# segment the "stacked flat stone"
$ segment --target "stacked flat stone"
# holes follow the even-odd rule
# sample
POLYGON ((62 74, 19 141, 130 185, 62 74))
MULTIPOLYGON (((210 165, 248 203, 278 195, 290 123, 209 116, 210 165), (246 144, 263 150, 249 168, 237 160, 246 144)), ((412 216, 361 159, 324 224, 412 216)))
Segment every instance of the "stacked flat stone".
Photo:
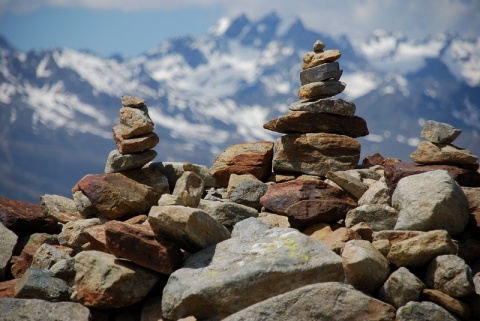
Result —
POLYGON ((263 127, 269 130, 286 134, 277 140, 273 162, 273 169, 275 173, 296 174, 304 174, 324 176, 330 171, 335 171, 353 169, 358 164, 361 146, 354 138, 369 135, 366 121, 362 118, 355 115, 356 106, 352 103, 341 99, 333 99, 332 97, 341 93, 347 85, 339 80, 343 72, 336 60, 340 58, 341 54, 339 50, 324 50, 325 44, 320 41, 316 41, 313 47, 313 52, 306 53, 303 57, 302 70, 300 74, 301 86, 298 91, 298 96, 300 100, 290 105, 290 112, 267 122, 263 127))
POLYGON ((111 151, 108 157, 105 169, 105 173, 112 173, 141 168, 156 157, 156 151, 152 150, 158 143, 159 139, 158 135, 153 132, 154 124, 149 116, 147 107, 144 99, 130 96, 122 96, 122 106, 120 109, 120 123, 112 127, 114 140, 118 148, 111 151))
POLYGON ((422 138, 427 140, 420 142, 417 148, 410 156, 415 163, 422 164, 432 164, 453 165, 470 169, 478 170, 478 157, 472 154, 470 150, 457 147, 452 144, 457 137, 461 134, 461 130, 455 128, 449 124, 428 120, 424 126, 421 133, 422 138))

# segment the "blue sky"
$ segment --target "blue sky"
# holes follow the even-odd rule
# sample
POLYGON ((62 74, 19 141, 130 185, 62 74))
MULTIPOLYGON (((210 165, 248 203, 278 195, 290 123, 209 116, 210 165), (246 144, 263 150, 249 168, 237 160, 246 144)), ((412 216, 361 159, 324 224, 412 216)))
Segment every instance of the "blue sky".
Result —
POLYGON ((0 0, 0 33, 4 36, 17 48, 23 51, 61 47, 90 50, 96 53, 106 56, 116 53, 132 57, 153 48, 166 39, 174 36, 187 35, 197 36, 204 34, 222 17, 234 17, 244 13, 252 19, 256 19, 272 11, 276 11, 287 24, 298 17, 311 29, 335 35, 344 34, 354 39, 367 37, 373 30, 380 29, 395 32, 400 32, 410 37, 424 37, 445 31, 457 32, 465 36, 476 37, 480 36, 480 0, 344 0, 340 1, 322 0, 240 0, 236 1, 214 0, 68 0, 0 0))

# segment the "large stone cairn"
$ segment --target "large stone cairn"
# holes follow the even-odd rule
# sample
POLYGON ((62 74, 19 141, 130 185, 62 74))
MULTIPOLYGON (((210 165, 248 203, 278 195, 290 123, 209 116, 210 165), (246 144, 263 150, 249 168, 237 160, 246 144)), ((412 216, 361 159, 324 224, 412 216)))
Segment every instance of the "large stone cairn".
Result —
POLYGON ((320 41, 316 41, 313 47, 314 51, 304 54, 302 68, 300 75, 301 86, 298 91, 298 96, 300 100, 290 105, 290 112, 277 118, 271 120, 264 124, 264 128, 273 131, 286 134, 277 140, 275 154, 273 160, 273 170, 277 173, 300 174, 307 174, 325 177, 329 171, 347 170, 355 168, 359 161, 361 145, 354 138, 369 135, 367 125, 364 119, 354 115, 356 108, 353 103, 340 99, 334 99, 330 98, 342 92, 347 85, 339 80, 342 74, 337 61, 341 55, 340 50, 324 50, 325 44, 320 41))
POLYGON ((149 115, 145 100, 137 97, 127 96, 122 96, 122 106, 120 110, 120 123, 112 127, 114 140, 118 148, 111 151, 108 157, 105 169, 105 173, 121 172, 122 171, 141 168, 156 157, 157 153, 152 149, 159 143, 159 137, 153 132, 154 124, 149 115))

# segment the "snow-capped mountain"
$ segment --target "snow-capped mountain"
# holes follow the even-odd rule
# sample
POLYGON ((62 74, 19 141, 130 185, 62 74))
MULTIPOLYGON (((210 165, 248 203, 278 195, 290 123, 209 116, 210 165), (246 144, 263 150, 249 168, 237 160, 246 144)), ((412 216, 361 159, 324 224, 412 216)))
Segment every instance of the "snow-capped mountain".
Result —
POLYGON ((380 31, 361 41, 351 41, 346 36, 334 37, 306 29, 299 19, 285 29, 281 17, 273 13, 253 22, 243 15, 232 19, 223 18, 206 35, 197 38, 187 37, 173 38, 134 58, 101 57, 92 53, 63 48, 41 51, 20 52, 11 46, 6 39, 0 38, 0 195, 37 202, 40 195, 49 193, 69 196, 70 188, 86 174, 103 172, 107 155, 115 147, 110 128, 117 122, 121 95, 133 95, 145 98, 159 138, 157 161, 187 161, 211 166, 215 156, 229 145, 247 141, 275 140, 279 135, 262 129, 266 121, 288 111, 288 105, 297 100, 302 56, 318 38, 324 41, 327 49, 338 49, 343 53, 339 63, 344 72, 342 79, 348 86, 339 97, 356 102, 358 115, 366 119, 371 135, 361 139, 363 156, 376 152, 388 157, 398 157, 406 161, 420 139, 422 124, 429 119, 450 123, 464 131, 455 144, 480 154, 480 39, 465 39, 458 35, 444 33, 425 39, 410 39, 406 36, 380 31))

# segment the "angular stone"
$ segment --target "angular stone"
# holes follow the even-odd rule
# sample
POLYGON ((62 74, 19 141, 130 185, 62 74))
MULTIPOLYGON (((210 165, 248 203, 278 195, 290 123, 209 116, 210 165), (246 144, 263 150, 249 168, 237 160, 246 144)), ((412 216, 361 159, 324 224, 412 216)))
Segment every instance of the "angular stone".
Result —
POLYGON ((4 281, 6 269, 9 262, 18 239, 17 235, 8 229, 0 222, 0 281, 4 281))
POLYGON ((74 269, 75 260, 73 257, 69 257, 69 258, 61 260, 60 260, 54 264, 50 267, 49 272, 52 272, 52 275, 57 278, 64 280, 69 285, 73 285, 75 276, 75 267, 74 269))
POLYGON ((15 290, 15 298, 27 298, 40 299, 53 302, 60 301, 69 301, 72 291, 69 287, 66 282, 60 279, 53 277, 51 272, 40 269, 30 268, 25 273, 20 280, 16 283, 15 290))
POLYGON ((426 231, 438 229, 444 229, 453 235, 461 233, 464 229, 468 222, 468 201, 463 191, 460 187, 446 171, 438 170, 406 177, 399 181, 395 190, 392 196, 392 206, 396 208, 399 214, 395 229, 402 230, 409 230, 426 231))
POLYGON ((154 123, 153 122, 148 114, 148 110, 146 106, 137 108, 123 106, 119 112, 120 120, 120 124, 115 126, 113 130, 115 133, 117 129, 118 130, 117 134, 124 138, 129 138, 144 135, 152 132, 154 127, 154 123))
POLYGON ((157 273, 136 265, 124 260, 118 260, 114 255, 96 251, 85 251, 78 253, 75 257, 75 267, 76 273, 75 278, 74 295, 76 301, 88 307, 103 309, 107 309, 118 308, 132 305, 138 302, 144 298, 157 282, 159 278, 157 273))
POLYGON ((362 162, 363 165, 382 165, 385 159, 381 154, 377 153, 374 153, 376 154, 366 156, 362 162))
POLYGON ((106 246, 106 239, 104 223, 99 225, 95 225, 87 227, 86 227, 83 231, 84 236, 88 243, 90 243, 90 248, 93 250, 109 253, 109 251, 106 246))
POLYGON ((98 174, 94 175, 90 174, 81 179, 72 189, 72 193, 80 191, 86 196, 96 210, 110 219, 116 219, 130 217, 139 214, 147 214, 151 206, 156 205, 161 195, 169 192, 169 188, 167 178, 157 169, 153 166, 149 166, 138 170, 132 170, 120 173, 98 174))
POLYGON ((453 254, 457 254, 457 246, 446 231, 442 230, 436 230, 423 233, 408 239, 394 243, 391 247, 387 257, 389 261, 399 267, 421 267, 426 265, 435 257, 440 255, 453 254))
POLYGON ((0 197, 0 222, 8 229, 13 232, 18 236, 22 236, 37 233, 45 233, 54 234, 57 230, 57 222, 52 218, 47 216, 43 213, 40 205, 33 204, 22 201, 9 199, 0 197))
POLYGON ((154 232, 157 235, 173 241, 186 250, 192 253, 205 248, 216 244, 230 238, 230 232, 218 221, 202 210, 198 209, 180 206, 155 206, 151 208, 148 221, 154 232))
POLYGON ((301 100, 293 103, 288 107, 292 111, 306 111, 316 113, 324 113, 337 115, 348 116, 355 116, 356 107, 354 103, 346 101, 342 99, 338 99, 324 98, 326 99, 306 100, 301 100))
POLYGON ((182 264, 183 255, 179 247, 174 243, 156 236, 155 235, 149 225, 134 225, 116 221, 110 221, 104 224, 106 239, 106 246, 110 253, 120 258, 124 258, 146 268, 165 274, 170 274, 182 264))
POLYGON ((393 208, 387 205, 383 204, 372 204, 368 205, 363 205, 355 208, 349 211, 346 216, 345 221, 345 227, 351 227, 358 223, 363 222, 367 223, 374 231, 391 230, 394 228, 397 221, 398 216, 398 212, 393 208))
POLYGON ((320 82, 331 79, 339 80, 342 75, 343 71, 339 67, 339 62, 333 62, 331 63, 326 63, 304 70, 300 72, 300 77, 301 85, 303 85, 314 82, 320 82))
POLYGON ((309 284, 333 281, 342 282, 344 278, 341 258, 320 243, 294 229, 286 228, 273 228, 243 237, 235 237, 203 250, 188 257, 181 268, 171 275, 163 292, 162 307, 164 318, 177 319, 188 316, 194 316, 198 319, 216 318, 221 319, 253 304, 309 284))
POLYGON ((266 230, 271 229, 269 225, 253 217, 251 217, 241 221, 234 225, 231 235, 231 237, 244 237, 253 236, 266 230))
POLYGON ((262 182, 259 180, 254 176, 250 174, 236 175, 238 174, 231 174, 229 180, 227 188, 227 198, 230 198, 231 193, 234 191, 237 186, 243 182, 248 180, 252 180, 258 182, 262 182))
POLYGON ((157 134, 153 132, 140 136, 136 136, 132 138, 124 138, 118 135, 114 135, 114 139, 117 146, 118 150, 121 154, 133 153, 145 151, 153 148, 158 144, 159 138, 157 134))
POLYGON ((277 140, 276 148, 276 152, 273 158, 273 169, 276 173, 293 174, 305 174, 321 176, 325 176, 329 171, 333 171, 353 169, 357 164, 360 157, 360 143, 351 137, 336 134, 316 133, 309 133, 305 134, 290 134, 283 136, 277 140))
POLYGON ((0 300, 0 311, 2 311, 2 321, 16 321, 20 320, 37 321, 43 321, 47 320, 52 321, 65 321, 69 320, 82 321, 90 321, 91 317, 89 309, 78 303, 68 302, 49 302, 44 300, 32 299, 21 299, 8 298, 0 300), (29 319, 25 319, 27 315, 29 319))
POLYGON ((298 95, 299 99, 309 99, 326 98, 334 96, 341 93, 346 88, 346 83, 335 80, 326 80, 328 81, 310 83, 305 85, 301 86, 298 91, 298 95))
POLYGON ((178 205, 185 206, 187 206, 186 205, 182 199, 177 196, 169 194, 163 194, 160 198, 158 202, 158 206, 178 205))
POLYGON ((334 231, 320 238, 314 237, 324 244, 330 249, 334 252, 340 255, 344 249, 346 243, 352 240, 361 240, 361 236, 356 232, 349 228, 341 227, 334 231))
POLYGON ((469 320, 471 315, 470 309, 467 304, 448 295, 441 291, 436 290, 432 289, 423 289, 423 298, 438 305, 442 307, 448 311, 456 315, 464 320, 469 320))
POLYGON ((269 121, 263 125, 265 129, 281 133, 329 133, 343 135, 354 138, 368 135, 369 134, 366 122, 363 118, 356 116, 340 116, 332 114, 310 112, 308 111, 292 111, 287 114, 282 115, 269 121))
POLYGON ((74 201, 71 199, 58 195, 44 194, 46 195, 41 196, 40 200, 42 211, 46 216, 51 217, 57 221, 61 223, 65 223, 76 220, 85 218, 80 214, 77 208, 74 201))
POLYGON ((358 199, 368 190, 369 186, 361 181, 361 180, 354 177, 345 171, 329 171, 326 176, 327 178, 331 180, 336 184, 351 194, 358 199))
POLYGON ((346 243, 341 255, 343 259, 343 266, 347 283, 352 285, 357 289, 369 293, 375 293, 383 284, 387 279, 390 273, 390 266, 388 261, 369 241, 361 240, 352 240, 346 243))
POLYGON ((460 186, 471 187, 480 187, 480 173, 475 170, 471 170, 449 165, 420 165, 413 163, 406 163, 398 162, 385 167, 385 181, 392 194, 395 189, 398 182, 404 177, 436 170, 446 170, 460 186))
POLYGON ((473 165, 478 166, 478 157, 472 154, 470 150, 458 148, 452 145, 440 144, 435 144, 428 141, 421 141, 414 152, 411 153, 410 158, 415 162, 419 164, 436 164, 459 165, 473 165))
POLYGON ((51 235, 43 233, 37 233, 30 236, 26 236, 18 241, 17 246, 14 250, 21 253, 13 253, 18 256, 12 257, 12 263, 11 271, 12 275, 16 278, 20 278, 30 266, 32 262, 34 256, 40 246, 45 243, 52 245, 58 245, 58 239, 56 235, 51 235))
POLYGON ((338 50, 327 50, 318 53, 312 52, 308 52, 303 55, 303 59, 302 68, 304 70, 314 67, 327 62, 333 62, 340 58, 342 53, 338 50))
POLYGON ((469 221, 467 226, 467 230, 470 234, 474 236, 476 235, 480 236, 480 188, 472 188, 462 187, 462 191, 463 190, 468 200, 469 206, 469 221))
POLYGON ((324 282, 305 286, 300 288, 274 297, 251 306, 236 313, 223 320, 226 321, 261 320, 292 320, 313 321, 361 321, 365 320, 374 321, 393 321, 395 318, 395 309, 391 306, 364 294, 361 292, 346 284, 333 282, 324 282))
POLYGON ((405 267, 401 267, 391 274, 379 290, 379 299, 394 306, 397 309, 405 305, 410 301, 419 301, 423 289, 425 289, 425 284, 417 277, 407 269, 405 267))
POLYGON ((356 224, 352 226, 351 225, 351 229, 356 232, 361 236, 361 239, 371 242, 373 241, 373 232, 372 228, 366 223, 364 222, 360 222, 356 224))
POLYGON ((262 206, 260 202, 260 198, 267 192, 268 188, 267 184, 257 180, 245 180, 236 187, 230 195, 230 201, 239 204, 247 206, 259 211, 261 210, 262 206))
POLYGON ((180 162, 153 162, 151 165, 163 173, 167 177, 169 185, 172 192, 177 180, 182 176, 182 175, 186 170, 193 171, 197 174, 203 179, 205 187, 213 187, 216 185, 215 180, 210 173, 210 169, 204 165, 200 165, 188 163, 180 162))
POLYGON ((318 40, 314 43, 313 48, 314 52, 317 53, 323 52, 324 48, 325 48, 325 44, 322 41, 318 40))
POLYGON ((211 175, 215 178, 217 186, 221 186, 226 187, 228 184, 230 174, 252 174, 260 180, 265 181, 271 173, 271 169, 273 153, 273 142, 255 142, 253 143, 247 143, 237 144, 229 147, 217 156, 210 171, 211 175))
POLYGON ((358 199, 358 206, 364 205, 373 204, 383 204, 387 205, 391 204, 391 198, 388 187, 384 180, 380 180, 370 186, 366 192, 358 199))
POLYGON ((125 95, 121 97, 122 106, 129 107, 141 108, 146 106, 145 100, 139 97, 125 95))
POLYGON ((15 292, 15 288, 17 282, 21 279, 13 279, 11 280, 0 282, 0 302, 1 300, 1 299, 10 298, 14 298, 15 292))
POLYGON ((287 217, 271 213, 268 213, 264 212, 259 214, 258 220, 270 226, 271 227, 291 227, 287 217))
POLYGON ((458 298, 467 296, 475 291, 472 276, 471 268, 462 259, 455 255, 441 255, 433 259, 428 266, 425 276, 425 281, 430 287, 443 292, 448 295, 458 298))
POLYGON ((71 252, 71 249, 59 246, 55 246, 47 244, 42 244, 36 252, 34 256, 31 264, 31 268, 47 270, 51 268, 54 264, 62 260, 71 258, 68 252, 71 252))
POLYGON ((438 305, 431 302, 418 302, 410 301, 406 305, 399 308, 396 313, 396 317, 395 321, 409 321, 413 320, 418 321, 429 321, 433 320, 452 321, 458 321, 458 319, 451 314, 446 310, 438 305))
POLYGON ((201 200, 198 208, 204 211, 209 215, 213 217, 229 230, 231 230, 235 224, 245 219, 252 217, 258 217, 258 211, 248 206, 227 201, 228 202, 223 202, 207 200, 201 200))
POLYGON ((177 196, 182 202, 186 206, 196 208, 201 200, 204 190, 204 184, 203 180, 199 175, 192 171, 185 171, 182 175, 177 181, 174 189, 172 193, 173 196, 177 196))
POLYGON ((326 223, 318 223, 320 224, 315 224, 308 227, 304 230, 303 229, 303 233, 315 239, 320 241, 325 237, 333 233, 333 231, 330 225, 326 223))
POLYGON ((461 129, 456 129, 452 126, 448 124, 444 123, 437 122, 432 120, 428 120, 425 124, 423 128, 421 133, 421 137, 433 143, 448 144, 452 143, 461 133, 461 129))
POLYGON ((107 159, 105 169, 105 173, 109 173, 120 172, 133 169, 137 169, 141 168, 157 156, 157 152, 154 150, 148 150, 141 152, 126 154, 122 154, 116 149, 110 152, 107 159))
POLYGON ((426 232, 416 231, 410 231, 390 230, 382 230, 384 231, 373 232, 374 241, 379 240, 387 240, 391 243, 393 244, 399 242, 418 236, 425 233, 426 232))
POLYGON ((63 226, 62 231, 59 236, 59 241, 61 245, 63 245, 78 249, 88 242, 85 236, 84 231, 88 227, 101 224, 104 222, 98 218, 93 218, 91 219, 86 219, 74 221, 69 222, 63 226))

